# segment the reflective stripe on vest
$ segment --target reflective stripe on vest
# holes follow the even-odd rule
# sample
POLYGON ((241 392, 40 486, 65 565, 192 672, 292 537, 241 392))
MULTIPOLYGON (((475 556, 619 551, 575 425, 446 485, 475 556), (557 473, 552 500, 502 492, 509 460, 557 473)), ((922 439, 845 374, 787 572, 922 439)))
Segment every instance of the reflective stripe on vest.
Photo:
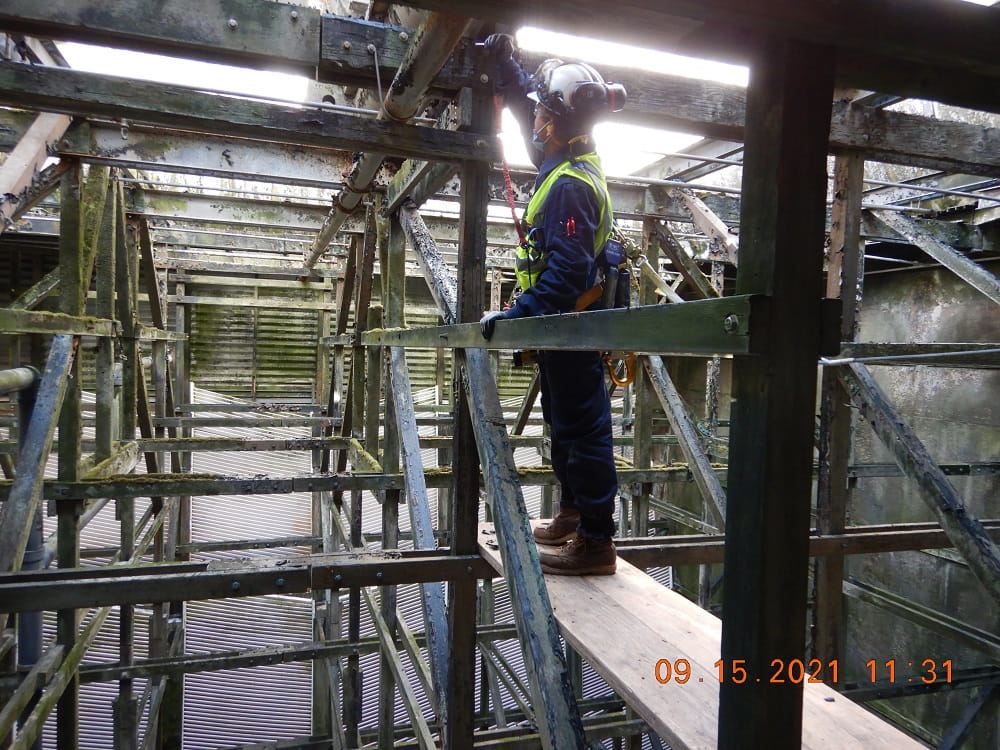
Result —
POLYGON ((522 245, 515 248, 515 274, 522 290, 526 290, 535 284, 547 265, 547 253, 544 247, 545 237, 539 242, 531 240, 532 230, 540 228, 544 220, 544 205, 552 186, 562 176, 574 177, 589 185, 597 197, 600 208, 600 217, 594 237, 594 258, 599 255, 612 232, 612 208, 606 181, 599 158, 594 152, 561 163, 548 174, 533 195, 525 211, 524 220, 529 227, 528 248, 522 245))

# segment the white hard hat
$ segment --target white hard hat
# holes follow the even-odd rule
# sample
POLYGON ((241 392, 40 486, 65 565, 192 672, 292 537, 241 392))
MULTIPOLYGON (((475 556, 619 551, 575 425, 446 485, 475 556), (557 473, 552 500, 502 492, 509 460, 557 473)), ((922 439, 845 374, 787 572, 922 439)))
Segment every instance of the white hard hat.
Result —
POLYGON ((591 118, 603 112, 618 112, 624 107, 626 92, 622 84, 608 84, 592 66, 579 62, 566 63, 557 59, 548 59, 541 63, 533 77, 534 91, 528 95, 557 116, 591 118))

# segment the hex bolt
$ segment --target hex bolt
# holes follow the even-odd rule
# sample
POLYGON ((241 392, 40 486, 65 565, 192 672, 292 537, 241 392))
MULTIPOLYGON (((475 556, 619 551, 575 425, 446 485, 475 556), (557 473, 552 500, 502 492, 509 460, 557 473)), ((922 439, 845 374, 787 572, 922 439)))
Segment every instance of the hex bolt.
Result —
POLYGON ((228 21, 228 27, 233 30, 237 29, 239 24, 238 25, 238 21, 234 18, 230 18, 228 21))
POLYGON ((241 585, 239 581, 233 581, 231 585, 231 590, 235 592, 235 591, 239 591, 241 587, 241 585))
POLYGON ((735 314, 728 314, 723 321, 723 328, 726 333, 734 333, 738 332, 740 325, 739 317, 735 314))
POLYGON ((352 46, 350 41, 345 41, 342 43, 342 47, 344 51, 350 51, 351 47, 352 46))
POLYGON ((278 578, 276 581, 276 585, 279 587, 283 587, 285 584, 285 579, 283 578, 278 578))
POLYGON ((299 15, 298 11, 294 10, 292 10, 290 16, 293 21, 297 21, 299 17, 299 15))
POLYGON ((480 75, 480 81, 483 85, 489 83, 489 76, 485 73, 480 75))
POLYGON ((366 48, 367 52, 370 54, 375 54, 377 50, 374 44, 368 44, 366 48))
POLYGON ((399 39, 403 42, 407 42, 409 38, 408 33, 404 31, 402 31, 399 35, 399 39))

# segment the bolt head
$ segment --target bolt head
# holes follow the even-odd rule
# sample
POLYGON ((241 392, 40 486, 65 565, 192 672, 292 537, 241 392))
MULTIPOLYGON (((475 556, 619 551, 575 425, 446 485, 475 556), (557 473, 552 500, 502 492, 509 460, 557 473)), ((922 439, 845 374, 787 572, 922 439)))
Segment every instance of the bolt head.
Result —
POLYGON ((233 581, 231 585, 231 589, 232 591, 236 591, 240 590, 241 586, 241 585, 239 581, 233 581))
POLYGON ((726 333, 735 333, 739 330, 740 322, 739 317, 734 314, 728 314, 723 321, 723 328, 726 333))
POLYGON ((235 18, 231 18, 228 20, 228 24, 229 28, 234 30, 238 28, 238 22, 235 18))
POLYGON ((378 580, 382 580, 384 576, 383 572, 381 570, 376 572, 376 579, 378 580))
POLYGON ((408 41, 409 37, 407 32, 403 31, 399 33, 399 39, 404 42, 408 41))
POLYGON ((342 582, 343 578, 344 577, 340 574, 336 574, 334 578, 334 582, 338 584, 342 582))
POLYGON ((350 50, 352 45, 350 41, 344 41, 342 45, 343 50, 348 51, 350 50))
POLYGON ((480 75, 480 82, 483 84, 488 84, 489 82, 489 76, 485 73, 480 75))
POLYGON ((294 21, 298 20, 299 16, 299 14, 297 10, 292 10, 290 16, 293 21, 294 21))
POLYGON ((279 577, 276 581, 276 585, 279 587, 283 587, 285 584, 285 579, 279 577))

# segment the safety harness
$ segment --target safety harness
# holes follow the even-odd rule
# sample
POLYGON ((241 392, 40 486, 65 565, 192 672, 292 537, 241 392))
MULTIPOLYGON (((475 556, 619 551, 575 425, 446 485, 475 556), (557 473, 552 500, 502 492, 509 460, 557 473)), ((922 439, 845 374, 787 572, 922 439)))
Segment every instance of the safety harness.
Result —
MULTIPOLYGON (((619 268, 625 269, 627 263, 620 232, 616 231, 607 183, 598 156, 592 152, 572 156, 552 169, 535 191, 525 211, 522 241, 515 251, 515 273, 520 289, 525 290, 534 285, 547 266, 547 254, 541 228, 544 223, 544 208, 548 195, 556 181, 565 175, 577 179, 590 186, 597 196, 601 211, 594 237, 594 269, 589 288, 576 300, 574 311, 584 311, 603 295, 606 307, 615 307, 615 284, 619 277, 619 268)), ((612 382, 619 387, 630 384, 635 378, 635 354, 626 352, 620 353, 603 352, 602 357, 612 382)), ((627 292, 629 280, 626 274, 624 291, 627 292)))
POLYGON ((601 211, 597 228, 594 234, 594 244, 595 270, 603 265, 605 247, 612 234, 612 218, 611 203, 605 177, 597 154, 590 152, 564 161, 551 170, 532 195, 525 212, 523 221, 526 228, 525 240, 515 250, 515 274, 521 289, 525 290, 533 286, 547 266, 547 254, 541 228, 544 222, 544 207, 551 189, 560 178, 567 176, 580 180, 589 186, 597 196, 601 211))

